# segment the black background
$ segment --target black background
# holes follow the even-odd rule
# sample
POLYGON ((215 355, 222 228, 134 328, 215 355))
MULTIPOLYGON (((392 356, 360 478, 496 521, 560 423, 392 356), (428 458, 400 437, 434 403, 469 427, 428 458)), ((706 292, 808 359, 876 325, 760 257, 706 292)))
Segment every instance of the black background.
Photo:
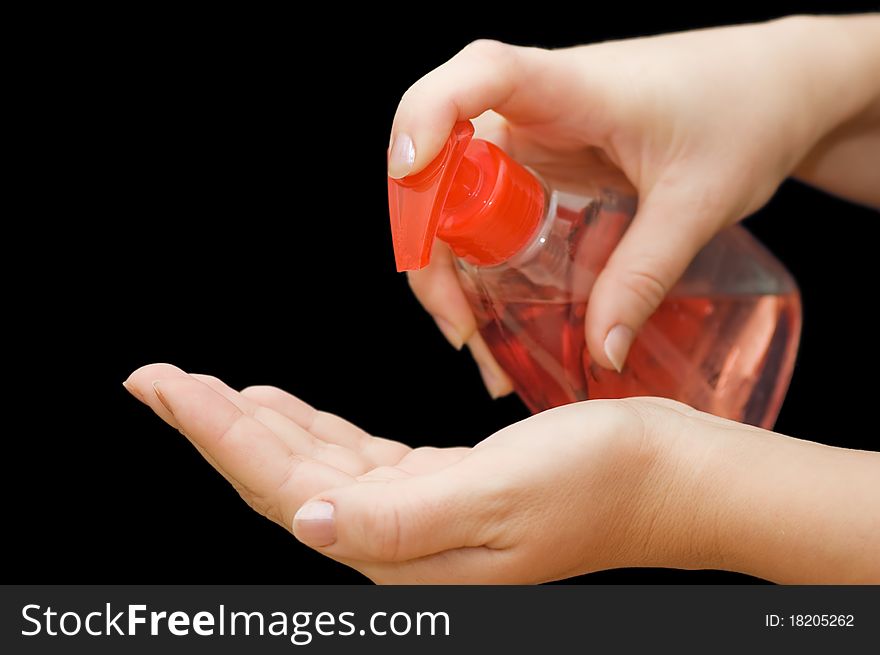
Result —
MULTIPOLYGON (((34 143, 18 171, 35 184, 25 210, 12 216, 25 236, 4 241, 8 256, 25 254, 28 263, 7 274, 8 323, 16 332, 10 350, 4 538, 12 553, 6 577, 18 582, 201 582, 247 583, 361 582, 363 577, 300 546, 289 534, 252 512, 183 439, 127 394, 120 384, 133 368, 164 360, 191 371, 215 373, 234 386, 273 383, 379 434, 417 445, 471 444, 528 414, 516 398, 491 402, 469 357, 449 348, 395 271, 387 218, 385 151, 395 105, 407 86, 475 38, 490 37, 521 44, 553 46, 768 18, 798 11, 866 10, 876 4, 829 2, 764 2, 758 11, 738 3, 694 9, 667 3, 647 12, 625 2, 609 7, 539 4, 526 14, 503 8, 484 18, 467 7, 436 7, 436 20, 417 19, 404 9, 384 5, 361 17, 337 8, 320 15, 236 13, 46 16, 32 26, 34 38, 21 57, 39 64, 21 101, 37 121, 21 133, 34 143)), ((847 447, 876 448, 875 430, 865 428, 876 397, 873 385, 860 382, 875 366, 873 324, 863 317, 874 301, 877 214, 789 182, 748 225, 789 267, 802 286, 805 322, 799 361, 777 429, 787 434, 847 447)), ((582 582, 745 582, 748 577, 715 572, 608 571, 577 579, 582 582)))

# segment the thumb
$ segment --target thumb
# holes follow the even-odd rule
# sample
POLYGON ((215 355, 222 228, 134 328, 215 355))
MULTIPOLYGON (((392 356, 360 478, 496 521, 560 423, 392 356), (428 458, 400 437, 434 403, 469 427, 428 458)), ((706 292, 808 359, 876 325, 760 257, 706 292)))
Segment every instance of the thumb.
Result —
POLYGON ((631 225, 597 278, 590 295, 585 321, 586 341, 592 359, 605 368, 621 371, 634 339, 645 321, 651 316, 700 250, 725 223, 693 189, 667 189, 654 191, 644 198, 631 225))
POLYGON ((388 174, 396 179, 421 171, 441 151, 456 121, 478 117, 490 108, 510 118, 539 122, 559 112, 557 104, 547 102, 547 97, 536 89, 555 84, 552 67, 546 65, 550 52, 538 49, 513 46, 494 41, 480 40, 467 46, 451 59, 416 82, 403 96, 396 112, 389 149, 388 174))
POLYGON ((480 545, 480 533, 487 520, 486 503, 481 503, 471 487, 466 494, 460 477, 448 474, 447 469, 436 474, 386 481, 364 481, 323 492, 303 505, 294 517, 293 532, 297 539, 333 558, 378 562, 403 561, 462 547, 480 545))

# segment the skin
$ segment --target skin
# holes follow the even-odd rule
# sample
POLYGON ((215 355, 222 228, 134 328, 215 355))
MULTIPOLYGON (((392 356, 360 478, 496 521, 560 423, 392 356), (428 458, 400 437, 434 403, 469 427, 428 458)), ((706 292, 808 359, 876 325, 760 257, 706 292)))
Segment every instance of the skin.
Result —
MULTIPOLYGON (((215 378, 189 374, 163 363, 135 370, 124 386, 172 426, 179 429, 254 509, 292 532, 300 541, 382 583, 542 582, 607 568, 634 566, 725 569, 788 583, 880 583, 880 453, 830 448, 714 417, 669 400, 646 398, 587 401, 544 412, 495 433, 473 448, 417 448, 373 436, 272 386, 233 390, 215 378)), ((593 287, 585 327, 590 354, 603 366, 620 368, 633 336, 704 243, 720 229, 759 208, 789 175, 860 202, 880 206, 880 15, 841 18, 797 17, 767 23, 547 51, 478 41, 415 84, 403 98, 394 121, 388 173, 398 177, 420 170, 438 153, 456 120, 476 117, 477 131, 541 173, 588 171, 597 158, 614 162, 639 192, 639 214, 593 287)), ((454 346, 468 345, 493 396, 509 392, 510 384, 481 339, 453 271, 450 253, 437 243, 430 266, 409 276, 414 292, 454 346)))
MULTIPOLYGON (((414 84, 402 97, 393 123, 388 172, 393 178, 420 171, 442 148, 456 120, 475 119, 476 136, 493 141, 518 160, 550 178, 561 171, 588 179, 598 158, 618 166, 638 192, 640 206, 633 223, 593 286, 585 320, 586 342, 593 361, 606 368, 621 368, 633 338, 698 252, 720 230, 763 206, 784 179, 792 176, 859 202, 880 208, 880 60, 880 14, 847 17, 792 17, 772 22, 603 43, 551 51, 478 40, 414 84)), ((428 268, 408 274, 412 290, 456 349, 467 343, 493 398, 510 392, 513 386, 476 331, 476 321, 458 284, 450 251, 437 241, 428 268)))
POLYGON ((375 437, 339 417, 319 411, 275 387, 250 387, 239 392, 210 376, 190 375, 168 364, 153 364, 134 371, 124 386, 168 423, 182 432, 254 509, 292 532, 300 541, 382 583, 536 583, 614 567, 650 566, 727 569, 788 583, 880 583, 880 453, 845 450, 802 441, 701 413, 674 401, 651 398, 587 401, 544 412, 504 429, 471 448, 417 448, 375 437), (327 519, 304 518, 304 506, 317 501, 334 510, 327 519))

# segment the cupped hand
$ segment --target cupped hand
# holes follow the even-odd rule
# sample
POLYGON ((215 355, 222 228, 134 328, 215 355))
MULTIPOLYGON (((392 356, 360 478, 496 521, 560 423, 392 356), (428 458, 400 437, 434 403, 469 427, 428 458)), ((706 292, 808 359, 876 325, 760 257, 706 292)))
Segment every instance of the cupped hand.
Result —
POLYGON ((648 531, 663 535, 663 516, 657 500, 669 496, 664 489, 666 459, 642 416, 666 411, 662 400, 592 401, 550 410, 500 431, 471 448, 413 448, 373 436, 339 417, 318 410, 275 387, 255 386, 237 392, 214 377, 188 374, 168 364, 154 364, 136 370, 125 383, 126 388, 172 426, 179 429, 255 510, 278 523, 306 544, 382 583, 539 582, 617 566, 647 564, 661 549, 653 542, 650 557, 645 549, 648 531))
MULTIPOLYGON (((485 41, 476 42, 414 84, 403 96, 394 119, 389 156, 389 175, 396 178, 418 172, 437 155, 456 121, 475 118, 476 135, 499 145, 516 159, 550 178, 590 179, 597 161, 608 161, 622 172, 639 194, 637 216, 593 286, 585 321, 586 340, 592 359, 604 368, 621 368, 637 330, 654 311, 696 255, 717 232, 759 208, 825 135, 860 113, 877 94, 869 47, 859 49, 853 44, 869 42, 877 18, 825 19, 797 17, 774 22, 611 42, 552 51, 485 41)), ((511 391, 511 382, 486 348, 457 279, 449 250, 437 243, 429 267, 409 274, 414 293, 452 344, 458 348, 467 342, 494 397, 511 391)))

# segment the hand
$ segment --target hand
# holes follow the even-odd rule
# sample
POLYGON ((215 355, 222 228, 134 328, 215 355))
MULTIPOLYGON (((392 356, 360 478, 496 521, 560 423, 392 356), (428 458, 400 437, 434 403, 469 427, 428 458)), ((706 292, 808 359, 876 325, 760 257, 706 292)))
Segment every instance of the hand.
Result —
MULTIPOLYGON (((477 136, 493 141, 517 159, 549 177, 560 171, 585 178, 595 158, 611 160, 637 189, 640 204, 636 218, 594 285, 586 316, 586 341, 593 361, 606 368, 621 368, 635 335, 698 252, 722 228, 759 209, 797 166, 807 179, 861 199, 880 203, 877 152, 880 134, 880 17, 868 15, 845 18, 798 17, 767 23, 612 42, 553 51, 478 41, 414 84, 402 98, 393 123, 388 172, 394 178, 420 171, 440 150, 456 120, 475 118, 477 136)), ((453 270, 451 252, 438 242, 428 268, 409 274, 412 290, 453 345, 468 344, 494 397, 511 391, 511 383, 486 348, 453 270)))
POLYGON ((341 418, 317 410, 274 387, 251 387, 239 393, 210 376, 189 375, 172 366, 157 364, 136 370, 124 385, 168 423, 180 430, 255 510, 289 530, 304 543, 382 583, 541 582, 612 567, 650 566, 727 569, 783 582, 880 582, 880 454, 832 448, 794 439, 698 412, 674 401, 648 398, 581 402, 544 412, 496 433, 472 448, 415 448, 369 435, 341 418))
POLYGON ((169 365, 150 365, 133 372, 125 386, 169 424, 181 430, 252 508, 289 530, 304 543, 380 582, 538 582, 570 576, 588 571, 646 562, 639 534, 647 524, 664 477, 651 431, 646 431, 642 416, 651 401, 599 401, 569 406, 541 414, 496 433, 473 448, 416 448, 371 436, 341 418, 315 410, 302 401, 273 387, 251 387, 238 393, 213 377, 187 374, 169 365))

